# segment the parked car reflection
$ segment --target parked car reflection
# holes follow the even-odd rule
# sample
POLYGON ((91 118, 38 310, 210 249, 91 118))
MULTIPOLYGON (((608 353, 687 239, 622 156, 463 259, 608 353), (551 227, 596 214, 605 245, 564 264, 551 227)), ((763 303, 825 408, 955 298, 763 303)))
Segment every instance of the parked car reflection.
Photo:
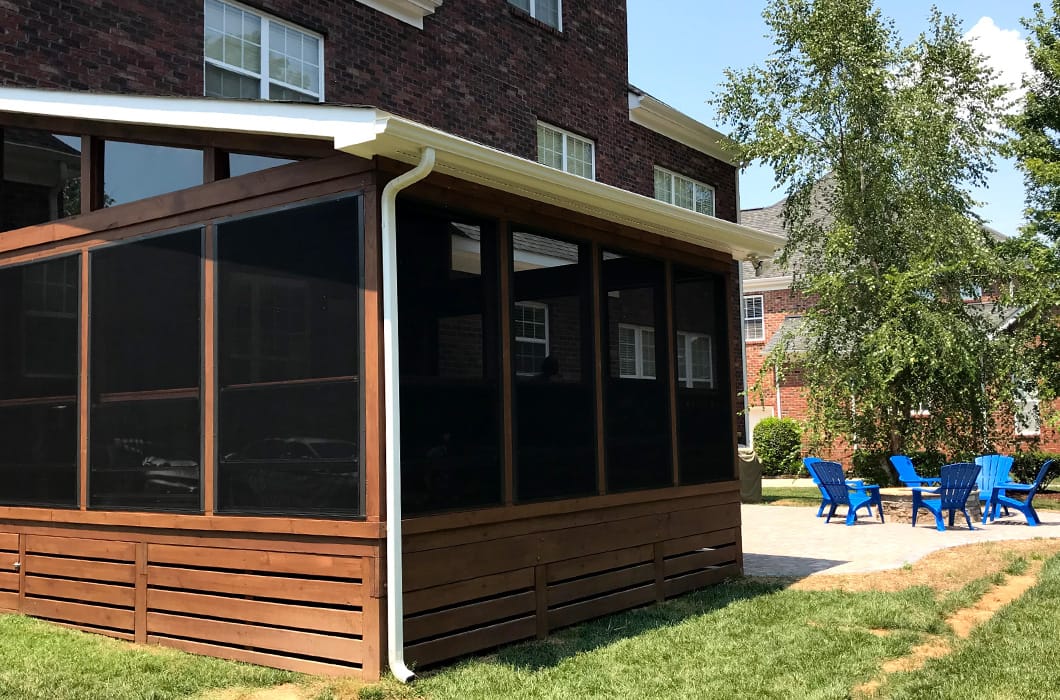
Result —
POLYGON ((222 490, 227 510, 251 509, 257 511, 296 512, 310 510, 348 511, 359 503, 359 447, 354 441, 320 437, 295 436, 266 438, 249 443, 237 452, 225 454, 222 459, 224 463, 222 490))

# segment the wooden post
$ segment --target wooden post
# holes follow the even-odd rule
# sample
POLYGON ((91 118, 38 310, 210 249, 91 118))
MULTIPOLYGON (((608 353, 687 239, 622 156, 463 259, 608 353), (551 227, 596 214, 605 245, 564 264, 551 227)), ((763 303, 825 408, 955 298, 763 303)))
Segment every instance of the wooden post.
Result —
POLYGON ((508 220, 498 221, 499 275, 498 279, 500 312, 500 347, 501 401, 503 428, 502 441, 503 487, 504 505, 509 506, 514 503, 514 409, 513 357, 512 326, 512 269, 513 263, 512 236, 508 220))
POLYGON ((664 280, 665 310, 665 326, 667 338, 665 346, 668 350, 668 356, 666 362, 669 394, 670 433, 672 460, 672 485, 677 486, 680 482, 680 457, 677 412, 677 375, 676 360, 677 352, 676 343, 680 341, 676 336, 675 328, 676 324, 673 283, 673 265, 668 261, 665 265, 664 280))
POLYGON ((202 326, 203 368, 201 376, 201 422, 203 433, 203 469, 201 473, 203 498, 202 507, 205 515, 214 515, 216 502, 215 491, 217 464, 217 423, 216 419, 217 387, 216 337, 217 323, 216 228, 212 223, 204 228, 202 275, 202 326))
POLYGON ((535 567, 535 588, 536 610, 536 635, 538 639, 544 639, 549 633, 548 611, 547 588, 547 566, 542 564, 535 567))
POLYGON ((135 544, 135 587, 134 610, 134 639, 137 644, 147 644, 147 599, 148 565, 147 553, 148 545, 144 540, 135 544))
POLYGON ((597 465, 597 487, 599 496, 607 493, 606 472, 606 457, 604 391, 604 382, 606 378, 603 372, 604 356, 602 324, 603 317, 602 308, 601 248, 599 243, 593 242, 589 248, 591 252, 590 268, 592 332, 594 375, 595 414, 597 465))
POLYGON ((105 148, 103 139, 95 136, 83 135, 82 140, 81 167, 81 213, 86 214, 104 207, 104 170, 105 148))
POLYGON ((88 474, 89 466, 88 443, 89 417, 91 398, 89 391, 89 366, 90 354, 89 350, 90 306, 90 253, 85 249, 80 252, 79 364, 78 391, 78 458, 79 510, 87 510, 88 502, 88 474))
POLYGON ((656 601, 660 602, 664 601, 666 597, 665 590, 665 563, 663 545, 660 541, 653 544, 654 567, 656 601))
POLYGON ((379 189, 368 187, 363 192, 363 263, 364 274, 362 334, 363 338, 364 414, 365 498, 364 511, 367 522, 380 522, 386 519, 385 505, 384 452, 383 392, 381 286, 381 258, 379 189))

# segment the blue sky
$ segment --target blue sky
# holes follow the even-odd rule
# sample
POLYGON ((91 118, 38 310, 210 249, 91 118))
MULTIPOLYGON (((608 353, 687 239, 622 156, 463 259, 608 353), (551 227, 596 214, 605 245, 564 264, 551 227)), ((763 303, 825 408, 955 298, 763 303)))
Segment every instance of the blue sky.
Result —
MULTIPOLYGON (((723 3, 718 0, 628 0, 630 82, 661 100, 710 126, 719 127, 712 108, 705 101, 719 90, 725 67, 743 68, 764 62, 772 48, 761 13, 766 3, 757 1, 723 3)), ((935 0, 941 11, 961 18, 966 33, 976 27, 976 44, 996 68, 1017 76, 1026 59, 1017 40, 1026 36, 1018 20, 1033 13, 1031 0, 1003 2, 979 0, 935 0)), ((1024 194, 1022 178, 1009 162, 999 161, 987 188, 974 191, 974 196, 984 204, 977 211, 992 226, 1009 235, 1015 234, 1023 219, 1024 194)), ((904 40, 909 41, 925 27, 931 3, 906 0, 876 0, 883 14, 893 19, 904 40)), ((741 177, 741 207, 748 208, 769 205, 784 195, 774 188, 772 172, 753 165, 741 177)))

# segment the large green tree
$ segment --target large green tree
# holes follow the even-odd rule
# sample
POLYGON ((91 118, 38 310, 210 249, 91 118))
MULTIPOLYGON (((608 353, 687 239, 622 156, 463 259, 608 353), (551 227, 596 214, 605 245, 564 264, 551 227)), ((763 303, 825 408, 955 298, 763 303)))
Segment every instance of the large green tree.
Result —
MULTIPOLYGON (((788 238, 779 260, 793 271, 793 289, 814 301, 799 331, 799 363, 807 389, 813 433, 827 440, 839 436, 861 447, 899 452, 909 449, 982 449, 993 401, 1006 397, 1004 354, 992 319, 965 304, 964 298, 993 287, 1006 273, 990 236, 974 214, 970 191, 992 170, 1003 92, 981 58, 963 38, 959 21, 931 9, 923 34, 903 45, 892 22, 884 18, 871 0, 772 0, 763 13, 776 47, 764 65, 728 72, 716 102, 721 120, 731 125, 743 161, 768 163, 788 196, 783 218, 788 238)), ((771 359, 783 366, 791 363, 790 344, 781 343, 771 359)))
POLYGON ((1026 96, 1017 112, 1007 119, 1013 134, 1006 147, 1026 177, 1028 223, 1019 238, 1008 243, 1006 248, 1021 275, 1013 288, 1014 301, 1022 310, 1019 324, 1014 327, 1014 334, 1028 351, 1021 354, 1023 366, 1017 376, 1023 377, 1026 390, 1039 392, 1043 399, 1052 399, 1060 395, 1060 324, 1057 319, 1057 311, 1060 307, 1060 0, 1054 0, 1049 16, 1039 3, 1034 5, 1034 15, 1023 22, 1028 32, 1027 48, 1033 71, 1025 80, 1026 96))

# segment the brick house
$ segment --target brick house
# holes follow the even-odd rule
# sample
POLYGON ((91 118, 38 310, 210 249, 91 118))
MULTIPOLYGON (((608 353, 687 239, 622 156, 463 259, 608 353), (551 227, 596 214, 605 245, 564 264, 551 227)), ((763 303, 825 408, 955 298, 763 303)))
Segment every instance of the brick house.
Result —
POLYGON ((738 177, 718 133, 627 84, 626 5, 606 0, 288 0, 92 3, 82 0, 29 0, 0 7, 0 474, 0 607, 115 637, 309 672, 410 676, 406 663, 434 663, 701 587, 741 570, 739 487, 734 478, 741 382, 739 260, 775 251, 780 238, 736 224, 738 177))
MULTIPOLYGON (((812 299, 791 290, 792 278, 790 271, 768 259, 752 263, 744 260, 741 267, 742 307, 744 350, 748 385, 753 385, 769 354, 784 335, 797 332, 801 317, 812 304, 812 299)), ((751 400, 747 411, 749 430, 763 417, 778 416, 802 420, 808 416, 804 382, 796 366, 790 369, 777 381, 776 374, 766 367, 769 380, 763 381, 761 400, 751 400)), ((1060 451, 1060 435, 1055 428, 1040 421, 1037 399, 1029 396, 1019 407, 1015 416, 996 416, 999 433, 1009 431, 1010 438, 1007 444, 998 445, 998 449, 1060 451)), ((741 210, 741 221, 744 225, 780 236, 784 235, 782 216, 785 199, 766 207, 741 210)), ((993 302, 969 300, 969 305, 992 320, 1002 332, 1008 324, 1019 321, 1013 309, 995 309, 993 302)), ((838 447, 834 456, 845 459, 849 457, 849 448, 838 447)))

